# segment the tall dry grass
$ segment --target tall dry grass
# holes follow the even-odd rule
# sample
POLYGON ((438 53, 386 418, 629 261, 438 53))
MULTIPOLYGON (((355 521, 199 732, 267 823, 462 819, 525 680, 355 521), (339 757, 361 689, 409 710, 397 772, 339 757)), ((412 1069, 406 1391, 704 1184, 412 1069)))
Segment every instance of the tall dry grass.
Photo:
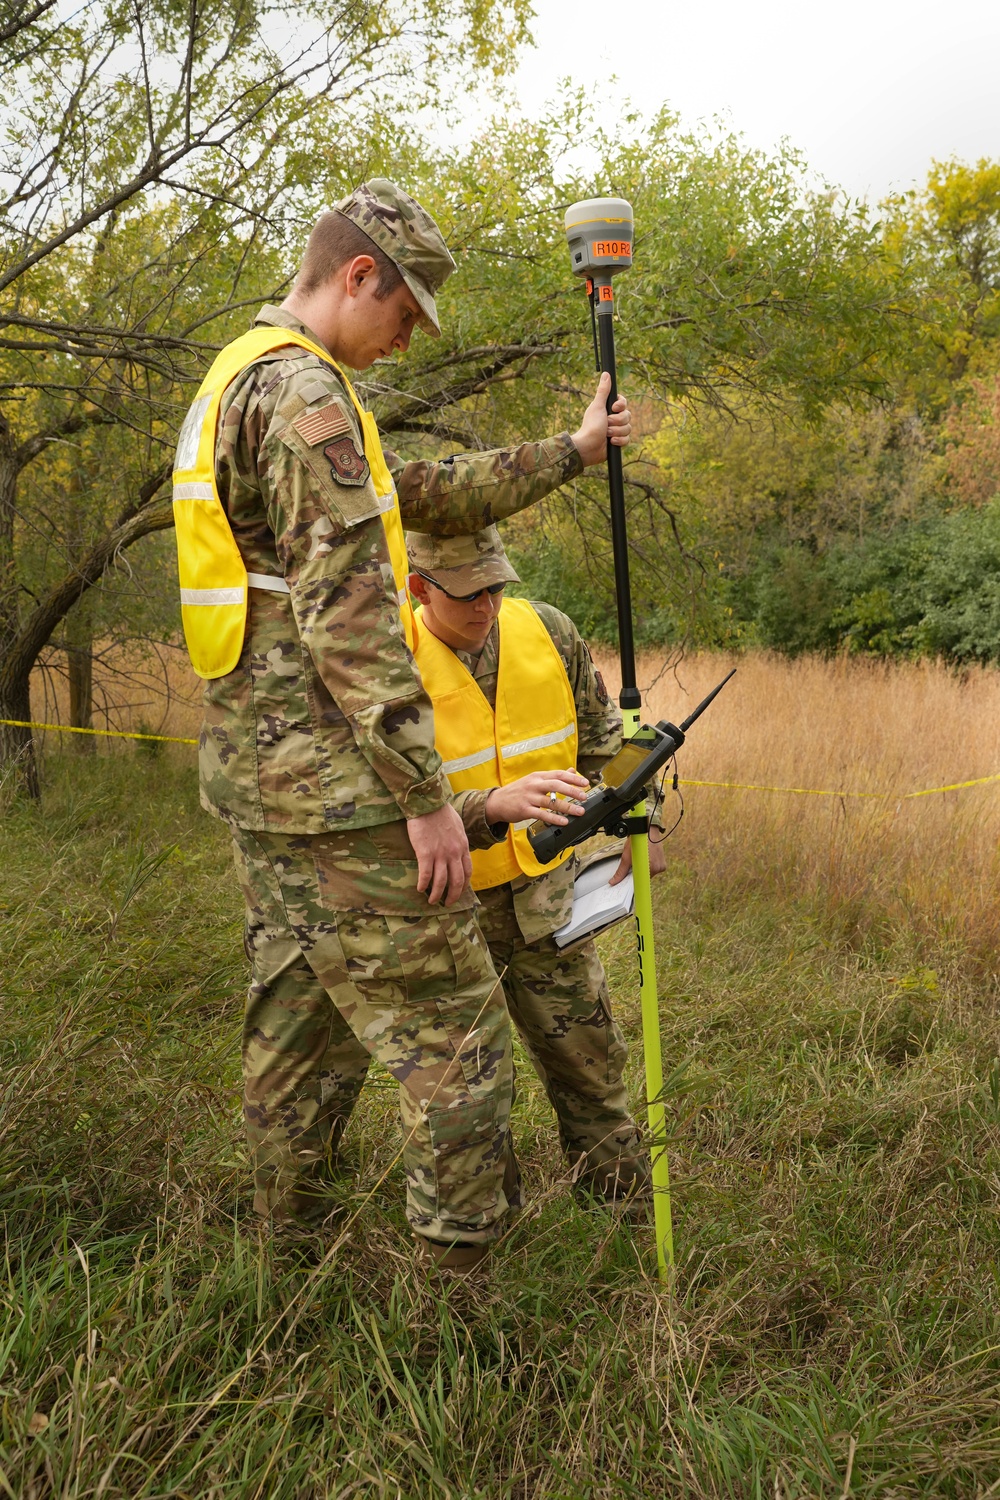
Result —
MULTIPOLYGON (((989 976, 996 972, 1000 929, 997 899, 1000 781, 917 797, 908 794, 1000 774, 1000 673, 990 669, 951 670, 939 663, 891 664, 844 659, 785 659, 764 653, 732 659, 704 653, 689 657, 675 672, 662 674, 646 697, 645 717, 681 721, 733 664, 738 673, 691 732, 679 758, 686 813, 674 846, 694 873, 730 889, 801 897, 815 903, 837 934, 851 942, 887 944, 903 931, 934 943, 941 959, 989 976), (697 781, 801 789, 796 791, 737 790, 693 784, 697 781)), ((639 685, 654 682, 663 662, 649 654, 638 663, 639 685)), ((610 690, 618 688, 618 663, 610 653, 598 653, 610 690)))
MULTIPOLYGON (((152 733, 173 737, 196 738, 200 729, 202 685, 194 673, 181 643, 119 646, 109 641, 95 643, 93 671, 93 728, 152 733)), ((46 724, 69 724, 69 690, 61 652, 55 652, 34 671, 31 683, 31 710, 34 721, 46 724)), ((81 737, 51 734, 41 740, 50 748, 79 746, 81 737)))
MULTIPOLYGON (((713 653, 691 655, 675 670, 663 671, 663 657, 647 652, 637 664, 647 718, 667 717, 678 723, 734 664, 738 673, 694 729, 679 758, 686 813, 671 846, 699 876, 732 890, 798 896, 815 903, 834 935, 853 944, 888 944, 902 931, 935 944, 939 959, 983 976, 995 973, 1000 930, 997 901, 1000 781, 918 797, 908 795, 1000 773, 1000 672, 978 668, 956 672, 937 662, 898 664, 850 659, 788 659, 764 653, 732 658, 713 653), (787 791, 739 790, 699 782, 796 789, 787 791)), ((165 651, 155 659, 108 649, 95 668, 98 701, 113 706, 95 715, 95 725, 196 738, 201 720, 200 686, 181 651, 165 651)), ((40 719, 66 722, 65 688, 55 679, 38 676, 32 703, 40 719)), ((610 689, 618 694, 618 663, 613 651, 595 652, 610 689)))

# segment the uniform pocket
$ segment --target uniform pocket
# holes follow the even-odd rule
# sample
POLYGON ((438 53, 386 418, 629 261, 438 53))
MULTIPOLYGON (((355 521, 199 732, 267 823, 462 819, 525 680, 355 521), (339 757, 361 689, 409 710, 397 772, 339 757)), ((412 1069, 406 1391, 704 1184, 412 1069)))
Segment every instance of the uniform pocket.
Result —
POLYGON ((459 1236, 477 1233, 490 1227, 497 1214, 507 1160, 506 1121, 500 1121, 496 1097, 490 1097, 445 1109, 430 1108, 427 1115, 432 1153, 436 1199, 436 1217, 446 1232, 459 1236))
POLYGON ((450 948, 455 969, 457 990, 463 990, 469 986, 495 984, 494 1001, 500 1005, 505 1004, 502 987, 495 978, 496 973, 489 949, 483 936, 474 910, 462 910, 444 913, 437 919, 450 948))
MULTIPOLYGON (((390 834, 384 831, 382 826, 320 835, 315 841, 316 869, 325 901, 332 912, 418 918, 421 905, 426 906, 426 898, 416 890, 417 864, 416 859, 405 860, 399 839, 405 837, 405 825, 401 821, 384 827, 402 831, 390 834)), ((428 920, 435 910, 427 907, 428 920)))

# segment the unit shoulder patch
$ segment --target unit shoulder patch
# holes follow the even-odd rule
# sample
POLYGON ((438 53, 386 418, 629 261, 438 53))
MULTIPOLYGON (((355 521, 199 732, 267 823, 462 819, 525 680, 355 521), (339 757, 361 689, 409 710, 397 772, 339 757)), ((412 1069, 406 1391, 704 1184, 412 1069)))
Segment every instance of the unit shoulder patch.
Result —
POLYGON ((321 408, 300 413, 294 420, 292 424, 310 447, 317 446, 321 443, 342 434, 351 432, 351 424, 342 406, 335 401, 321 408))
POLYGON ((366 458, 357 451, 352 436, 346 435, 325 444, 323 451, 330 464, 332 473, 337 482, 345 485, 358 486, 365 484, 369 477, 370 469, 366 458))

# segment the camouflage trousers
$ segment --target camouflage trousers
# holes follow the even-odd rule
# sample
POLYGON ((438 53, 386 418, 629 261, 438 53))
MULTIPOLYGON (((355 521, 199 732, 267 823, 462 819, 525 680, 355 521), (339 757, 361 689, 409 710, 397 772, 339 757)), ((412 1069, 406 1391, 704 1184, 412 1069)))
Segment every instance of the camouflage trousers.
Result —
POLYGON ((601 1196, 616 1197, 646 1186, 650 1170, 638 1128, 629 1111, 623 1073, 629 1050, 612 1012, 604 970, 592 940, 565 954, 550 936, 527 944, 517 923, 511 886, 507 884, 479 892, 478 920, 505 991, 509 1011, 557 1117, 561 1145, 581 1183, 601 1196))
POLYGON ((513 1079, 509 1027, 503 994, 477 929, 470 891, 464 909, 431 907, 416 890, 417 868, 402 821, 370 829, 304 836, 234 830, 235 860, 247 905, 246 944, 253 966, 243 1034, 244 1114, 255 1166, 255 1209, 276 1219, 308 1221, 328 1211, 328 1184, 339 1141, 367 1073, 369 1056, 377 1057, 399 1084, 408 1220, 415 1233, 430 1239, 482 1244, 496 1237, 516 1192, 516 1173, 508 1142, 513 1079))

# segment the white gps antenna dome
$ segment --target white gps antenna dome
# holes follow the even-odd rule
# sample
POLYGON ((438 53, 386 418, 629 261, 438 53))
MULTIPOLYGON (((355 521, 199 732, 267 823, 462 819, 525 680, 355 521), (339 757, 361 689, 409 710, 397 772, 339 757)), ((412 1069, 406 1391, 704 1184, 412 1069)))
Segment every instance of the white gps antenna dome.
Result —
POLYGON ((611 273, 629 268, 632 264, 633 214, 631 205, 623 199, 609 197, 583 200, 571 206, 565 213, 565 231, 570 250, 572 269, 577 274, 591 278, 597 273, 611 273))

